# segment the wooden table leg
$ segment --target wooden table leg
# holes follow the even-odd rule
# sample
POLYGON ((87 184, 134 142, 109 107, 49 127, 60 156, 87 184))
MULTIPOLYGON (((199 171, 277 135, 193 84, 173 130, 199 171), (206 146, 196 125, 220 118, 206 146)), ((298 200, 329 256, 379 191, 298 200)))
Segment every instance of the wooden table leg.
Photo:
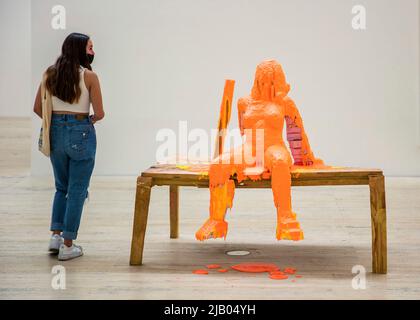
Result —
POLYGON ((179 187, 175 185, 171 185, 170 188, 170 239, 174 239, 178 238, 179 234, 179 187))
POLYGON ((130 261, 130 265, 141 265, 142 261, 144 244, 144 239, 146 230, 150 198, 152 183, 152 178, 148 177, 143 177, 139 176, 137 179, 136 197, 135 202, 134 216, 133 229, 131 249, 130 261))
POLYGON ((387 273, 387 242, 386 219, 386 211, 385 188, 385 180, 383 175, 373 175, 369 177, 370 196, 371 212, 372 242, 372 267, 373 273, 380 273, 384 274, 387 273))

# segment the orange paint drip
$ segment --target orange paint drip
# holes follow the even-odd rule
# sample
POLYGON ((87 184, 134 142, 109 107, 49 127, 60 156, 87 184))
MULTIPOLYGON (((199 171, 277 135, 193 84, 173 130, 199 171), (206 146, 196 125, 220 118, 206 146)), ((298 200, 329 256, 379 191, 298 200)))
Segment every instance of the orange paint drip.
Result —
POLYGON ((225 273, 229 271, 229 269, 218 269, 217 271, 221 273, 225 273))
MULTIPOLYGON (((226 237, 227 231, 227 224, 225 217, 227 210, 232 208, 235 185, 232 176, 239 182, 248 178, 252 180, 267 179, 271 177, 271 182, 274 201, 277 212, 277 220, 276 239, 281 240, 288 240, 299 241, 305 237, 291 205, 291 170, 297 168, 327 168, 321 159, 315 157, 310 147, 300 114, 294 102, 288 95, 290 88, 280 64, 274 60, 261 62, 257 67, 254 82, 250 96, 238 99, 238 116, 241 133, 245 135, 244 143, 239 147, 219 154, 212 162, 209 169, 210 205, 210 217, 196 233, 196 239, 203 240, 213 238, 226 237), (291 151, 289 153, 282 135, 285 122, 286 124, 287 139, 291 151), (263 149, 263 157, 257 159, 255 151, 263 149), (257 130, 263 131, 263 140, 256 135, 257 130), (247 161, 250 149, 253 161, 247 161)), ((226 89, 223 96, 218 127, 219 131, 227 127, 230 115, 229 100, 233 94, 233 83, 231 91, 226 89)), ((217 141, 218 151, 223 143, 223 138, 217 141)))
POLYGON ((284 275, 284 272, 280 271, 281 270, 278 270, 270 272, 270 275, 284 275))
MULTIPOLYGON (((269 273, 269 278, 275 280, 284 280, 288 279, 290 275, 295 274, 294 277, 291 281, 296 283, 296 278, 302 278, 302 275, 296 275, 295 273, 297 269, 290 267, 285 268, 283 272, 276 264, 270 263, 251 262, 249 263, 243 263, 231 266, 232 269, 240 272, 256 274, 257 273, 269 273)), ((210 264, 205 266, 208 269, 215 270, 220 273, 225 273, 230 270, 227 268, 223 268, 218 264, 210 264)), ((203 269, 198 269, 193 271, 194 274, 204 275, 208 275, 210 271, 203 269)))
POLYGON ((284 269, 284 273, 290 274, 294 274, 296 273, 296 269, 294 268, 288 267, 284 269))
POLYGON ((194 274, 207 275, 208 273, 208 271, 207 270, 199 269, 198 270, 194 270, 193 273, 194 274))
POLYGON ((288 276, 284 274, 270 274, 270 276, 268 276, 272 279, 277 280, 283 280, 288 279, 288 276))
POLYGON ((269 272, 278 271, 279 267, 274 264, 270 263, 243 263, 232 266, 231 268, 237 271, 251 273, 256 273, 269 272))

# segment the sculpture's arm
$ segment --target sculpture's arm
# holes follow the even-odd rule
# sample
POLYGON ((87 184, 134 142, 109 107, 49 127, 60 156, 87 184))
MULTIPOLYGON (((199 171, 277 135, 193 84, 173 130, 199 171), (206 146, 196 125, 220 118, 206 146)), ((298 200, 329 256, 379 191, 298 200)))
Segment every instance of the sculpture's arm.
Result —
POLYGON ((294 165, 304 165, 323 164, 322 160, 315 157, 310 147, 308 139, 304 129, 303 122, 299 112, 293 100, 287 97, 284 100, 287 138, 292 155, 294 159, 294 165))

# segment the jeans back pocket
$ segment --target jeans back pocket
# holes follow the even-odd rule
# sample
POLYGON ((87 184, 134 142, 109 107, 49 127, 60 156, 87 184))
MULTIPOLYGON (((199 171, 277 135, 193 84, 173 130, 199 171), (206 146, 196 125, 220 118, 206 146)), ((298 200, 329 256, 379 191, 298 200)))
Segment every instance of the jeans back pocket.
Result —
POLYGON ((69 135, 70 149, 69 153, 71 158, 75 160, 82 160, 91 158, 95 156, 96 142, 95 132, 93 132, 90 125, 78 125, 70 127, 69 135))

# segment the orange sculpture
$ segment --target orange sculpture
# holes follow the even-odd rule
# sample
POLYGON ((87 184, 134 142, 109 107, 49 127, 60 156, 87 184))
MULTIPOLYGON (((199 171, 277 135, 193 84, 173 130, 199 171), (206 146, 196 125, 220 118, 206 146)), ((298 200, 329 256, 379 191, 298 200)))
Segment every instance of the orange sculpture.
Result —
MULTIPOLYGON (((238 99, 238 113, 240 130, 245 139, 241 146, 221 154, 212 161, 209 171, 210 191, 210 217, 196 233, 196 238, 201 241, 205 239, 222 237, 226 238, 228 227, 225 217, 227 210, 231 208, 233 203, 235 184, 233 177, 240 182, 247 177, 254 180, 271 178, 271 183, 275 206, 277 210, 277 226, 276 239, 303 240, 303 233, 296 218, 296 213, 292 211, 291 202, 291 170, 293 166, 308 166, 325 167, 323 161, 315 157, 310 147, 299 112, 292 99, 287 96, 291 86, 286 82, 285 75, 280 64, 274 60, 269 60, 261 63, 257 66, 254 83, 250 96, 238 99), (287 149, 282 136, 284 122, 286 122, 287 138, 292 155, 287 149), (263 148, 263 155, 258 156, 257 148, 263 148), (253 156, 249 161, 249 149, 253 156), (263 133, 258 136, 257 132, 263 133)), ((233 86, 228 91, 225 86, 225 93, 222 102, 232 100, 233 86)), ((221 108, 222 118, 229 119, 230 111, 226 112, 221 108)), ((226 128, 227 122, 221 126, 226 128)))

